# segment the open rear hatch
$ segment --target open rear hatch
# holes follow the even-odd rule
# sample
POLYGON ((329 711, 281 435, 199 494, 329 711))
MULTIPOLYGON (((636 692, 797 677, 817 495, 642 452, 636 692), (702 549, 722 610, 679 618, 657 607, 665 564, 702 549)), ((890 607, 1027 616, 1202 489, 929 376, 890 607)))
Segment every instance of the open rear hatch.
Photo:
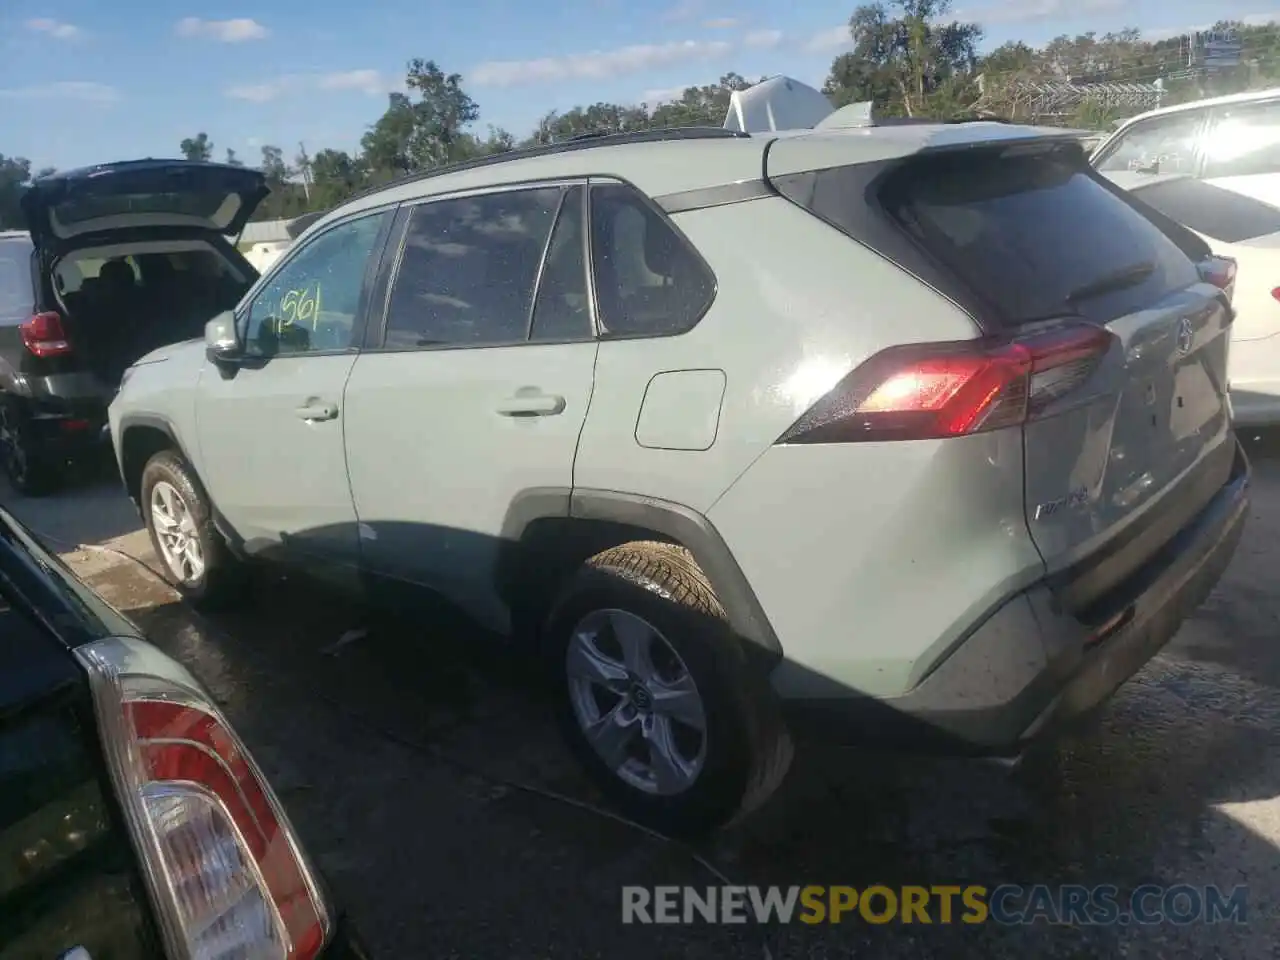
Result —
POLYGON ((93 373, 106 393, 114 389, 124 368, 153 347, 191 336, 188 313, 225 310, 225 286, 247 287, 257 275, 228 242, 228 237, 240 233, 269 190, 260 171, 223 164, 174 160, 139 160, 99 165, 38 178, 24 193, 20 202, 43 267, 42 274, 54 284, 41 299, 59 308, 38 314, 28 326, 27 347, 38 358, 58 363, 56 373, 76 369, 93 373), (231 265, 225 279, 217 267, 184 277, 163 261, 170 249, 189 259, 207 246, 211 263, 231 265), (216 297, 219 304, 205 311, 201 304, 216 297), (150 280, 141 263, 156 264, 150 280), (231 285, 231 273, 245 274, 231 285))
POLYGON ((67 247, 73 238, 110 231, 144 228, 191 228, 211 231, 223 236, 238 235, 269 191, 261 171, 222 164, 172 160, 140 160, 106 164, 57 173, 37 179, 22 195, 21 206, 34 240, 42 249, 67 247))
POLYGON ((1201 239, 1134 201, 1091 169, 1078 144, 1026 128, 974 125, 880 131, 874 151, 863 141, 849 157, 872 155, 871 162, 828 165, 841 151, 833 135, 826 136, 822 169, 811 169, 815 152, 786 137, 770 145, 768 175, 784 195, 931 284, 971 313, 993 351, 1053 336, 1076 352, 1040 369, 1035 348, 1029 348, 1023 419, 1024 508, 1027 526, 1063 606, 1087 620, 1213 498, 1229 478, 1236 452, 1230 428, 1226 370, 1232 309, 1225 292, 1204 279, 1200 264, 1210 253, 1201 239))

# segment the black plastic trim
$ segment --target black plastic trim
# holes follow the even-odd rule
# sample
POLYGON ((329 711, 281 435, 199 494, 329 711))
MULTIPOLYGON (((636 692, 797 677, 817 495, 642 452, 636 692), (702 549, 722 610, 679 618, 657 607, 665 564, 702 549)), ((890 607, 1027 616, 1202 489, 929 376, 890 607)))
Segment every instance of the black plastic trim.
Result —
POLYGON ((165 435, 178 453, 188 465, 210 504, 212 522, 216 530, 223 538, 233 555, 241 559, 247 556, 242 540, 213 502, 195 464, 178 438, 178 432, 169 419, 153 414, 125 414, 120 421, 120 431, 121 443, 115 451, 118 468, 122 482, 141 517, 142 513, 141 503, 135 498, 126 478, 124 466, 124 440, 130 428, 143 427, 157 430, 165 435))

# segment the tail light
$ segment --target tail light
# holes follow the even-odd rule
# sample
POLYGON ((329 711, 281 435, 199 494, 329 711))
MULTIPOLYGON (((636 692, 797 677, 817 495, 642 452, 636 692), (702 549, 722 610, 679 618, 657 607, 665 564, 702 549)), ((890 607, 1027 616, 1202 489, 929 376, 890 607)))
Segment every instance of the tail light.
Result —
POLYGON ((21 325, 19 329, 23 344, 29 352, 38 357, 47 357, 66 354, 71 351, 71 346, 66 336, 61 316, 56 312, 43 312, 35 315, 21 325))
POLYGON ((107 638, 76 651, 89 673, 108 763, 152 893, 170 957, 270 960, 311 960, 323 949, 331 928, 329 912, 315 876, 280 805, 238 737, 200 687, 184 669, 150 646, 130 639, 107 638))
POLYGON ((1238 268, 1237 262, 1234 258, 1214 255, 1207 258, 1199 264, 1200 274, 1204 281, 1209 283, 1226 292, 1229 296, 1233 294, 1238 268))
POLYGON ((855 369, 799 419, 780 439, 779 443, 818 443, 903 440, 955 437, 1021 424, 1039 414, 1051 403, 1085 382, 1116 340, 1112 334, 1100 326, 1076 323, 1026 337, 898 346, 880 352, 855 369))

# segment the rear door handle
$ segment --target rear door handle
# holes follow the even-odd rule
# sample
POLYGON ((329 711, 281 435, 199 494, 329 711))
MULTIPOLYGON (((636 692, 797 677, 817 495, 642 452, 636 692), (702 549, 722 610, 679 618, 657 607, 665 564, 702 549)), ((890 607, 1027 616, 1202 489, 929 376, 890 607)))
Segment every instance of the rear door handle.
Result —
POLYGON ((316 400, 312 400, 294 410, 296 414, 300 419, 311 422, 336 419, 338 415, 338 406, 333 403, 327 403, 316 400))
POLYGON ((501 415, 511 417, 529 417, 558 415, 563 412, 566 406, 566 399, 561 395, 538 394, 518 395, 506 399, 498 405, 497 412, 501 415))

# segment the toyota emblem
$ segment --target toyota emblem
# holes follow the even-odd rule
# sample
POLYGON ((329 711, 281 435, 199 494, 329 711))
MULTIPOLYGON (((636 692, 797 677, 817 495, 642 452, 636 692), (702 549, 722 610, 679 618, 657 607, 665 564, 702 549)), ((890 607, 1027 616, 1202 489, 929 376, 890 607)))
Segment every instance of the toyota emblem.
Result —
POLYGON ((1194 333, 1190 318, 1182 317, 1179 322, 1177 333, 1177 349, 1179 355, 1185 355, 1190 352, 1194 339, 1194 333))

